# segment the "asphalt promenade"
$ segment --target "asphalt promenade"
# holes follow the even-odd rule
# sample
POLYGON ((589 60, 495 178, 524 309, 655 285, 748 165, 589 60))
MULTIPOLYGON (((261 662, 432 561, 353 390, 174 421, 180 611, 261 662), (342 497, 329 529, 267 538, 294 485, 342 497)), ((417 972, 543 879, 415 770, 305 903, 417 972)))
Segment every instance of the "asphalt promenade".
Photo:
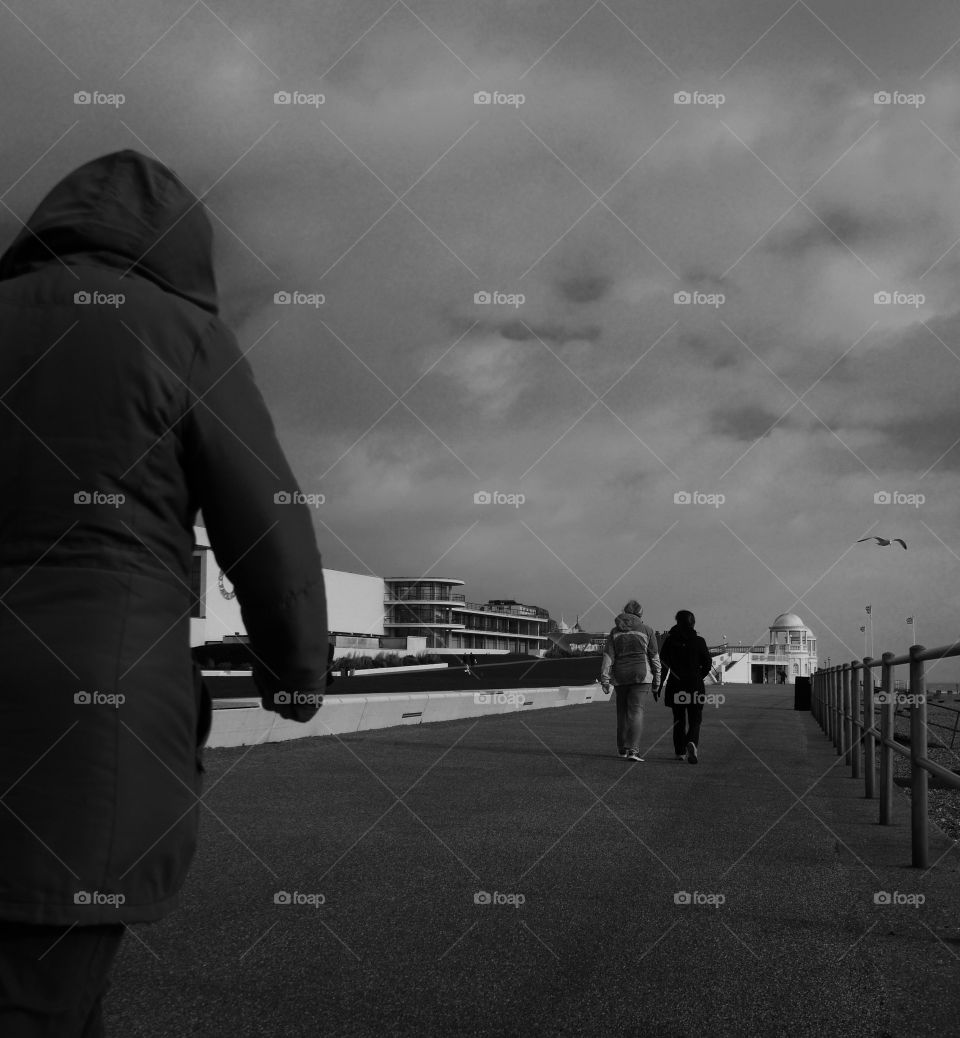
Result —
POLYGON ((794 712, 791 687, 724 686, 725 704, 705 709, 700 765, 676 762, 669 733, 670 713, 660 703, 648 710, 642 764, 616 757, 611 702, 206 752, 200 846, 180 910, 158 924, 131 927, 118 959, 106 1005, 107 1034, 114 1038, 290 1036, 752 1036, 905 1038, 960 1035, 960 852, 933 828, 929 872, 910 868, 909 801, 898 792, 894 826, 879 827, 876 809, 809 714, 794 712))

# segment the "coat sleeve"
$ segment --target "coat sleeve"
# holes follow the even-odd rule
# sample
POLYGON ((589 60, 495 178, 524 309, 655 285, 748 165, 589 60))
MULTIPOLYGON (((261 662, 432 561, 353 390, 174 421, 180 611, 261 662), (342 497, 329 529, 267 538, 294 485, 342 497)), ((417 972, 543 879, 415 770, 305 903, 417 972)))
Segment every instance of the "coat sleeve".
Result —
POLYGON ((601 668, 601 682, 609 680, 615 656, 615 651, 613 645, 612 634, 607 637, 603 652, 601 668))
POLYGON ((702 637, 700 640, 700 661, 701 677, 706 677, 711 671, 713 667, 712 659, 705 641, 702 637))
POLYGON ((653 687, 659 687, 661 680, 661 660, 658 651, 658 646, 656 636, 652 629, 648 628, 647 659, 651 672, 651 682, 653 687))
POLYGON ((183 429, 184 461, 192 496, 202 512, 215 558, 235 587, 253 658, 253 677, 264 707, 297 721, 308 721, 317 711, 326 682, 328 643, 325 591, 321 560, 307 504, 297 500, 301 492, 277 439, 271 416, 255 383, 251 367, 241 353, 231 332, 219 321, 214 321, 198 346, 188 382, 187 412, 183 429))

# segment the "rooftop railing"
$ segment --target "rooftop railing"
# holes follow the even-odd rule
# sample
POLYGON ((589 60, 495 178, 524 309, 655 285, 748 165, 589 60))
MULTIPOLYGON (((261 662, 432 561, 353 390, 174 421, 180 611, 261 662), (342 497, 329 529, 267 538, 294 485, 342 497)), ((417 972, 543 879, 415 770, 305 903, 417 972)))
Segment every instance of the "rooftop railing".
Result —
POLYGON ((917 645, 912 646, 908 654, 897 656, 888 651, 878 659, 870 657, 817 671, 813 677, 811 709, 819 724, 851 769, 853 778, 864 777, 866 798, 876 797, 877 757, 879 745, 879 823, 890 825, 893 797, 893 754, 897 754, 910 759, 912 865, 921 869, 929 866, 929 831, 928 798, 929 776, 933 775, 950 788, 960 789, 960 776, 926 757, 928 732, 925 662, 960 656, 960 642, 930 649, 917 645), (894 719, 897 705, 909 707, 910 733, 909 749, 894 740, 894 719), (909 666, 908 692, 899 691, 895 686, 894 667, 909 666), (881 677, 880 689, 874 689, 873 671, 879 668, 881 677), (880 729, 875 724, 875 710, 880 713, 880 729))

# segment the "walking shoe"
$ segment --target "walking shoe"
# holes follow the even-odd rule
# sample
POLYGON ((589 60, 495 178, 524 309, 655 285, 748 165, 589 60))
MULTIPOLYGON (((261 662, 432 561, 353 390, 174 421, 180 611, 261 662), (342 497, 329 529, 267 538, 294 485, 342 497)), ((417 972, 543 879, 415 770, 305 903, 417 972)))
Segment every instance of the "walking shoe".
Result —
POLYGON ((639 754, 638 750, 632 750, 627 753, 626 758, 628 761, 635 762, 643 762, 643 758, 639 754))
POLYGON ((626 758, 627 756, 627 751, 625 750, 620 750, 617 755, 621 758, 626 758))
POLYGON ((687 745, 687 753, 686 758, 688 763, 693 764, 698 764, 698 752, 696 744, 690 741, 687 745))
POLYGON ((685 755, 682 753, 677 753, 675 758, 677 762, 682 761, 685 759, 685 755))

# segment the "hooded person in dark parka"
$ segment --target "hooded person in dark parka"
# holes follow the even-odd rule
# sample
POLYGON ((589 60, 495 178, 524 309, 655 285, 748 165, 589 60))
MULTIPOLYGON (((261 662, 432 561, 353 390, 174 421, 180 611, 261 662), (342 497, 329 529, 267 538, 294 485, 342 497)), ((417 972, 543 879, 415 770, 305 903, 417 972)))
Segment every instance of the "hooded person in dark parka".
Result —
POLYGON ((705 689, 704 678, 711 672, 712 662, 706 642, 696 631, 694 614, 686 609, 676 613, 676 622, 659 648, 664 671, 669 667, 669 676, 666 681, 665 705, 674 711, 673 740, 677 760, 682 760, 685 754, 688 763, 695 764, 699 762, 699 747, 705 689))
MULTIPOLYGON (((10 943, 53 926, 81 936, 103 926, 159 920, 175 908, 196 847, 202 765, 200 752, 211 727, 210 702, 189 652, 193 526, 200 508, 217 561, 235 587, 254 660, 253 676, 264 707, 298 721, 310 720, 318 706, 288 703, 289 692, 322 693, 327 669, 326 607, 321 563, 308 508, 289 501, 297 486, 248 363, 218 314, 211 227, 202 204, 166 166, 131 150, 89 161, 52 188, 0 260, 0 798, 0 975, 0 1024, 17 1017, 14 1003, 67 998, 14 970, 10 943)), ((100 992, 94 991, 76 1011, 76 1033, 95 1034, 100 992)))

